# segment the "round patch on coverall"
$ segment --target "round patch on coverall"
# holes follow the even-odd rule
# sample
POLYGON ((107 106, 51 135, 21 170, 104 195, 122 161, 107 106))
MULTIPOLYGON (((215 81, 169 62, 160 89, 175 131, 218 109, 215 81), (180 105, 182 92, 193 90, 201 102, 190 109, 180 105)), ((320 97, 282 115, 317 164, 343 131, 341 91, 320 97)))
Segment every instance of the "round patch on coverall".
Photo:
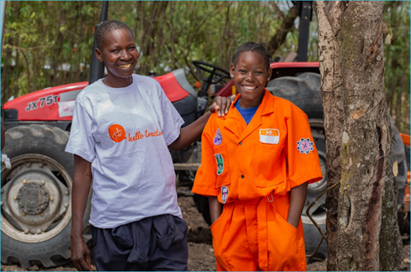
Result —
POLYGON ((301 138, 301 140, 297 142, 297 150, 298 150, 303 154, 308 154, 312 151, 314 150, 313 143, 314 142, 311 142, 309 138, 303 139, 305 138, 301 138))

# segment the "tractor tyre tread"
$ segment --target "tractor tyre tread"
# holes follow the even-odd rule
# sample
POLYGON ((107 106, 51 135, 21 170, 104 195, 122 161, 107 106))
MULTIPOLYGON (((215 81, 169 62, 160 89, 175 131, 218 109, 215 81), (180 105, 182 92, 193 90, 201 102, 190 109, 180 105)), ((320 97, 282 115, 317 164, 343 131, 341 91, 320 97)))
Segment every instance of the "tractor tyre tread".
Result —
MULTIPOLYGON (((6 144, 1 153, 6 154, 11 160, 15 157, 28 154, 40 154, 50 158, 61 164, 72 179, 74 165, 73 156, 65 151, 65 147, 69 137, 69 133, 58 128, 45 125, 32 124, 28 125, 13 127, 6 131, 6 144)), ((2 246, 1 253, 1 262, 5 264, 17 264, 27 269, 34 265, 47 268, 59 266, 69 263, 71 254, 70 249, 70 242, 71 220, 57 235, 45 241, 37 243, 30 243, 17 240, 1 232, 1 242, 2 246)), ((90 211, 89 204, 86 208, 83 224, 84 228, 87 228, 90 211)), ((2 183, 5 182, 6 178, 2 178, 2 183)), ((84 235, 84 237, 89 237, 89 235, 84 235)), ((90 244, 90 240, 85 242, 90 244)))

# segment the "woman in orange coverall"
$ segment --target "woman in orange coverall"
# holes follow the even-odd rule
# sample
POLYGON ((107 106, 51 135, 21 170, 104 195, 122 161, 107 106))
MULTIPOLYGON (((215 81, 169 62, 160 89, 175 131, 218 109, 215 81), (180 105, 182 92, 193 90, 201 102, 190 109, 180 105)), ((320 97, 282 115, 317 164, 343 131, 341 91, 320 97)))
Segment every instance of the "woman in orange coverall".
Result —
POLYGON ((231 76, 239 93, 226 117, 218 117, 215 113, 211 116, 202 134, 202 163, 196 175, 193 192, 202 195, 209 196, 214 251, 217 263, 217 271, 251 271, 306 270, 306 264, 303 229, 300 219, 305 200, 308 183, 319 181, 322 177, 319 160, 306 114, 289 101, 274 96, 265 89, 266 82, 271 78, 271 69, 269 65, 270 53, 260 44, 249 42, 238 47, 231 64, 231 76))

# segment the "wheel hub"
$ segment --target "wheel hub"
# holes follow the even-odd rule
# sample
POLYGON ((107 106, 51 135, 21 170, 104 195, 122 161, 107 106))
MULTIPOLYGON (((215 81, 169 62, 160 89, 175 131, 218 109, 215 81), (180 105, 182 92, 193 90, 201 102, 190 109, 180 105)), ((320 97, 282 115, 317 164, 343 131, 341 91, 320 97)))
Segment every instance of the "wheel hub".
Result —
POLYGON ((49 205, 49 198, 50 200, 49 194, 45 188, 43 184, 40 184, 36 182, 25 182, 19 191, 16 199, 19 204, 19 207, 23 215, 25 214, 32 215, 37 215, 43 213, 49 205))
POLYGON ((7 170, 2 168, 2 179, 1 208, 2 212, 1 225, 2 232, 17 240, 32 243, 37 243, 41 241, 49 239, 55 235, 68 224, 71 216, 70 199, 70 192, 71 184, 64 184, 58 177, 62 175, 65 181, 70 181, 70 177, 65 173, 63 168, 46 157, 39 155, 28 154, 21 156, 12 159, 13 169, 7 170))

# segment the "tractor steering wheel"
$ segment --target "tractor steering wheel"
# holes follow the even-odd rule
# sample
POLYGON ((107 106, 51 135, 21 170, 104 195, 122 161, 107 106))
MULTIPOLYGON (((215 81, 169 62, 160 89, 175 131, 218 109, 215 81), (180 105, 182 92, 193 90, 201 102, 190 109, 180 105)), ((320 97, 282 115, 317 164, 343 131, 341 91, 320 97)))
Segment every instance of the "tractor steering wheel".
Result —
POLYGON ((196 66, 198 74, 200 78, 204 83, 198 95, 201 96, 205 96, 207 95, 207 91, 210 85, 212 84, 216 84, 222 81, 227 78, 229 79, 230 75, 229 71, 219 67, 212 64, 201 61, 193 61, 192 63, 196 66), (203 75, 203 72, 207 72, 205 73, 209 75, 207 77, 203 75))

